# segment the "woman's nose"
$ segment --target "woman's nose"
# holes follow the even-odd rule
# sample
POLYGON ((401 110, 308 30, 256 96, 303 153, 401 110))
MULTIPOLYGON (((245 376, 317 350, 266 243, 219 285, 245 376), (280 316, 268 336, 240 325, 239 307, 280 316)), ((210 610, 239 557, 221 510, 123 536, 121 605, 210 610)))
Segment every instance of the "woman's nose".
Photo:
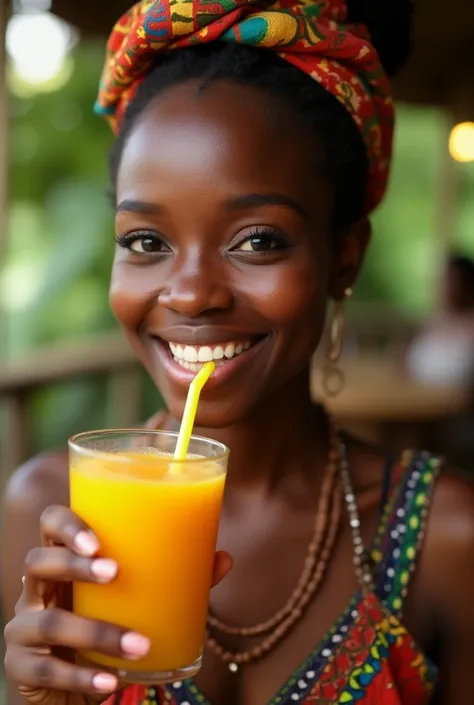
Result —
POLYGON ((180 314, 187 317, 195 317, 212 310, 225 310, 232 306, 233 298, 232 291, 228 281, 226 282, 222 266, 209 264, 205 266, 203 262, 193 261, 182 267, 176 267, 167 285, 163 287, 158 296, 159 304, 180 314))

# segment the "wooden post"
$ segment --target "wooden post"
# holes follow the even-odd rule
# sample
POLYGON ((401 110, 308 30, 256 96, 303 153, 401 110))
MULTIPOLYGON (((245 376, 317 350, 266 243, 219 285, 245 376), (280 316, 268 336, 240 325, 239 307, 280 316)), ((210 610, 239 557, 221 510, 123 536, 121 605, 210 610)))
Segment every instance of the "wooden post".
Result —
MULTIPOLYGON (((7 117, 6 65, 6 36, 7 22, 10 15, 10 0, 0 0, 0 267, 1 267, 6 243, 7 173, 7 128, 8 124, 7 117)), ((8 443, 6 429, 2 429, 4 433, 0 433, 0 501, 2 497, 2 490, 11 459, 4 450, 8 443)), ((3 329, 2 311, 0 306, 0 359, 1 357, 3 329)), ((5 410, 0 408, 0 412, 4 411, 8 416, 10 422, 12 410, 10 403, 5 410)))
POLYGON ((2 497, 5 486, 11 474, 18 466, 26 461, 30 455, 29 443, 30 439, 29 408, 29 390, 19 389, 3 398, 2 402, 3 421, 4 419, 2 438, 0 445, 0 498, 2 497))
POLYGON ((128 428, 134 427, 139 424, 141 420, 142 374, 140 369, 137 365, 136 367, 126 367, 120 370, 115 371, 111 374, 108 387, 108 397, 107 412, 108 422, 111 427, 128 428))
POLYGON ((8 111, 7 102, 6 77, 6 35, 7 23, 10 13, 10 4, 9 0, 0 0, 0 262, 1 262, 6 240, 6 219, 7 197, 7 167, 8 163, 7 150, 7 145, 8 141, 7 136, 8 123, 7 116, 8 111))

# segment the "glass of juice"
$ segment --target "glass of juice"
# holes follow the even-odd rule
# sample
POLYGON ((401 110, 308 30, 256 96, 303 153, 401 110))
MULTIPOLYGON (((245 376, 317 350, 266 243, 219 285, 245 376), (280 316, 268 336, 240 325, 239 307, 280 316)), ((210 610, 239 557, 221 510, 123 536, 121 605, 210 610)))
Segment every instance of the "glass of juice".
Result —
POLYGON ((84 617, 111 622, 148 637, 152 645, 148 654, 140 660, 133 661, 92 653, 81 654, 86 660, 112 671, 125 683, 160 684, 189 678, 200 670, 218 530, 228 458, 227 447, 214 440, 192 436, 187 459, 175 462, 173 455, 177 439, 177 433, 145 430, 108 430, 78 434, 69 441, 70 465, 70 508, 89 525, 100 541, 100 555, 114 559, 119 567, 118 576, 109 584, 74 583, 73 588, 74 612, 84 617))

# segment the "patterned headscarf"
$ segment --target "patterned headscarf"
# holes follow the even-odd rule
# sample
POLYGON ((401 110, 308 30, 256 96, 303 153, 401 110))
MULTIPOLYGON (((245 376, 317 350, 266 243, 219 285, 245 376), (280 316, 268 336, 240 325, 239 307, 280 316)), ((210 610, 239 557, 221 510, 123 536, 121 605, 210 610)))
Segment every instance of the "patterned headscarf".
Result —
POLYGON ((389 82, 365 27, 347 23, 347 8, 345 0, 141 0, 122 16, 113 29, 107 45, 107 55, 95 111, 109 120, 117 134, 127 106, 159 53, 219 40, 269 49, 313 78, 338 99, 351 115, 361 133, 368 154, 369 174, 366 212, 373 210, 381 200, 386 189, 391 158, 393 127, 393 107, 389 82))

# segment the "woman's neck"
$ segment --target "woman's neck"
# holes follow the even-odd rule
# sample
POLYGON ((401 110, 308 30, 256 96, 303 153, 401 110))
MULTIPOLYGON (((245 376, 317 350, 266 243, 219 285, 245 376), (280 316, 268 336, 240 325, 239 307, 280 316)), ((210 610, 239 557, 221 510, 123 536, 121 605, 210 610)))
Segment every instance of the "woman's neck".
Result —
POLYGON ((277 491, 290 483, 298 482, 313 486, 318 484, 327 461, 329 446, 328 421, 323 409, 312 402, 309 389, 309 371, 305 372, 266 399, 246 418, 230 427, 215 429, 197 429, 197 432, 225 443, 231 450, 229 463, 228 486, 245 487, 259 486, 269 492, 277 491))

